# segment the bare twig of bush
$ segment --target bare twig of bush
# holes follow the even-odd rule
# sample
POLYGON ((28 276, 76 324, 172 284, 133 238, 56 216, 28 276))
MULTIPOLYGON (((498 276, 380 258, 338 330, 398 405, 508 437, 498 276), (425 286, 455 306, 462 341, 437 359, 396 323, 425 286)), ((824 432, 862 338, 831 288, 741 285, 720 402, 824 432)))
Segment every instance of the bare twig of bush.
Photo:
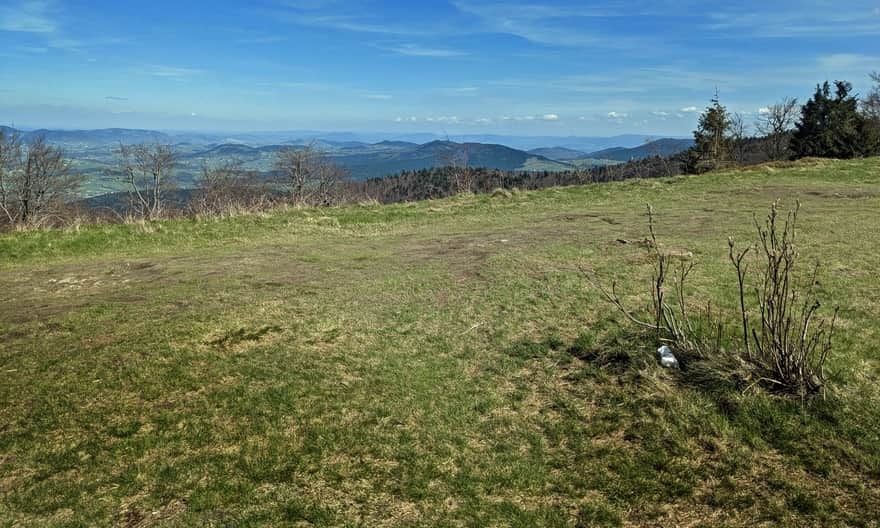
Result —
POLYGON ((595 275, 592 282, 605 298, 635 324, 656 333, 659 340, 674 345, 680 350, 702 356, 711 351, 719 349, 723 329, 721 323, 712 314, 711 303, 695 317, 690 311, 685 292, 688 277, 694 266, 693 262, 680 255, 674 255, 661 249, 656 234, 653 208, 648 205, 648 226, 650 237, 648 244, 653 257, 654 269, 651 286, 652 308, 652 321, 645 321, 638 318, 633 311, 625 306, 616 291, 616 283, 612 282, 610 288, 606 288, 595 275), (672 267, 671 291, 668 287, 672 267), (677 256, 678 266, 672 269, 677 256))
POLYGON ((837 314, 837 309, 830 318, 821 318, 818 313, 821 306, 816 293, 819 264, 815 265, 799 288, 795 275, 799 255, 796 243, 797 218, 800 207, 800 202, 781 224, 777 200, 763 225, 755 219, 759 243, 736 252, 734 239, 729 239, 730 258, 737 272, 744 344, 748 358, 766 372, 766 380, 802 395, 818 392, 826 382, 825 365, 832 346, 837 314), (756 278, 753 295, 756 306, 750 310, 746 300, 749 296, 746 281, 748 274, 745 258, 750 251, 754 253, 758 269, 752 275, 756 278))
MULTIPOLYGON (((818 315, 821 305, 817 297, 819 264, 815 266, 800 285, 795 275, 799 255, 796 244, 796 227, 800 204, 781 222, 779 214, 779 203, 775 202, 763 225, 755 218, 759 242, 738 251, 732 237, 728 240, 730 260, 736 272, 744 359, 759 371, 759 381, 766 381, 779 388, 804 396, 818 392, 826 383, 825 367, 832 345, 837 315, 837 309, 830 318, 818 315), (749 272, 748 254, 753 254, 755 267, 749 272)), ((681 261, 670 276, 672 254, 661 250, 656 234, 653 209, 648 205, 648 226, 650 237, 646 242, 653 256, 654 266, 651 288, 652 305, 651 320, 644 320, 625 305, 617 293, 615 281, 607 289, 597 277, 592 282, 606 299, 636 325, 656 333, 659 341, 674 345, 678 350, 704 357, 711 352, 720 352, 724 335, 721 313, 712 314, 711 303, 696 317, 691 314, 685 294, 687 279, 694 266, 691 262, 681 261)))
POLYGON ((272 202, 269 191, 265 182, 261 181, 256 171, 250 171, 243 169, 243 161, 234 159, 228 161, 217 167, 210 168, 207 164, 203 165, 197 188, 192 197, 189 206, 193 213, 200 215, 220 216, 265 209, 271 206, 272 202))

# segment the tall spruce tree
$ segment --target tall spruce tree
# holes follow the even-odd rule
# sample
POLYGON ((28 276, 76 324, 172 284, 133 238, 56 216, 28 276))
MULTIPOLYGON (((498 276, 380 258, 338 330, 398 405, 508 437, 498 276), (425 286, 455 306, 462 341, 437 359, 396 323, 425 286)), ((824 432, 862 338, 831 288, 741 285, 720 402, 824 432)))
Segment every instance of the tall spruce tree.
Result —
POLYGON ((689 173, 704 172, 710 170, 716 170, 731 163, 731 147, 733 142, 732 133, 733 120, 726 107, 721 105, 717 91, 710 104, 699 118, 698 127, 694 132, 695 145, 686 155, 683 169, 689 173))
POLYGON ((873 150, 869 120, 859 110, 859 100, 851 94, 852 85, 844 81, 835 81, 835 94, 831 95, 831 87, 827 81, 823 85, 818 85, 814 96, 802 107, 801 118, 793 134, 791 148, 796 158, 807 156, 841 158, 846 159, 870 155, 873 150))

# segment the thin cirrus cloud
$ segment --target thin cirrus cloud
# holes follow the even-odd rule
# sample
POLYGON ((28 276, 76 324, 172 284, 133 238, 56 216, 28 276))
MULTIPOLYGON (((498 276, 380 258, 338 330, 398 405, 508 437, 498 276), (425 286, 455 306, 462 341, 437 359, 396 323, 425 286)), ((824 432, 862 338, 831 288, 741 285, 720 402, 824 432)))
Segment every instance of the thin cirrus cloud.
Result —
POLYGON ((823 70, 844 70, 869 71, 880 68, 880 56, 871 56, 860 54, 840 53, 824 55, 817 58, 817 66, 823 70))
POLYGON ((489 2, 469 0, 457 0, 452 3, 460 12, 470 17, 477 22, 478 32, 495 33, 513 36, 540 45, 577 48, 602 48, 631 49, 642 46, 646 46, 651 39, 633 34, 616 33, 612 34, 602 30, 604 19, 620 17, 624 12, 619 6, 601 5, 562 5, 507 2, 489 2))
POLYGON ((484 125, 499 122, 507 122, 511 121, 520 122, 555 122, 561 119, 559 115, 555 113, 546 113, 548 114, 533 115, 490 117, 464 118, 452 115, 448 116, 429 116, 421 118, 416 116, 408 116, 410 117, 398 116, 392 120, 397 123, 416 123, 423 122, 428 123, 484 125))
POLYGON ((384 45, 375 45, 375 47, 401 55, 413 57, 427 57, 442 58, 461 57, 469 55, 462 51, 452 49, 435 47, 428 47, 411 43, 395 45, 386 46, 384 45))
POLYGON ((71 52, 80 52, 89 48, 119 45, 129 41, 123 38, 105 36, 81 38, 71 38, 61 22, 63 18, 68 18, 69 14, 63 8, 63 4, 57 0, 21 0, 11 2, 7 5, 0 5, 0 33, 7 32, 14 34, 28 34, 42 41, 41 45, 19 46, 15 48, 18 52, 31 53, 45 53, 51 50, 59 50, 71 52))
POLYGON ((880 35, 880 8, 874 0, 854 0, 847 2, 845 9, 829 9, 828 3, 821 0, 806 0, 801 2, 798 9, 775 10, 772 4, 757 6, 753 9, 742 9, 738 7, 736 11, 722 11, 709 14, 706 29, 731 35, 743 35, 773 38, 813 37, 819 38, 838 37, 843 33, 850 37, 880 35))
MULTIPOLYGON (((880 35, 880 7, 875 0, 855 0, 832 6, 831 0, 745 0, 737 6, 715 6, 693 0, 448 0, 406 3, 377 0, 273 0, 221 2, 208 12, 198 3, 152 0, 149 10, 132 2, 95 2, 68 0, 0 0, 0 82, 11 95, 0 96, 0 114, 6 115, 44 99, 62 98, 72 106, 110 111, 130 110, 137 116, 189 115, 193 100, 201 104, 200 119, 241 120, 243 128, 302 126, 359 130, 385 126, 398 115, 402 127, 434 129, 479 126, 526 133, 559 130, 588 134, 633 130, 680 135, 687 133, 717 88, 722 103, 732 110, 759 109, 785 96, 807 99, 818 81, 847 79, 861 95, 871 88, 868 72, 880 70, 880 54, 867 36, 880 35), (46 81, 46 72, 64 72, 64 86, 46 81), (144 25, 145 13, 175 13, 144 25), (116 32, 126 40, 109 38, 116 32)), ((93 120, 85 113, 66 113, 74 126, 93 120)), ((34 111, 33 122, 57 122, 58 116, 34 111)))
POLYGON ((26 0, 0 7, 0 30, 14 32, 48 34, 56 32, 58 26, 50 11, 50 3, 45 1, 31 0, 26 0))
POLYGON ((392 23, 382 20, 375 21, 352 15, 320 12, 306 11, 299 9, 290 9, 277 8, 259 10, 265 15, 277 20, 301 26, 359 33, 416 37, 419 36, 445 34, 447 31, 439 31, 423 26, 419 27, 392 23))
POLYGON ((204 74, 204 70, 198 69, 178 67, 159 65, 152 65, 145 68, 141 73, 151 76, 161 78, 181 80, 204 74))

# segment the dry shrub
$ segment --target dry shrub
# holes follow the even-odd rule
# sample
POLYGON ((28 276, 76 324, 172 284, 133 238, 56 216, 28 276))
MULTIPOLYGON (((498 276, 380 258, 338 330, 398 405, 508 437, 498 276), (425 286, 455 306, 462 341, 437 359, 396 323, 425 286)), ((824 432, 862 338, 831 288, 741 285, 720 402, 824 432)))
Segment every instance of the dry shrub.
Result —
POLYGON ((770 213, 762 225, 755 219, 759 242, 737 252, 733 238, 729 239, 730 259, 737 271, 743 342, 748 359, 762 370, 766 381, 802 395, 817 392, 826 382, 825 367, 832 346, 837 310, 829 317, 819 316, 821 304, 817 296, 819 262, 815 264, 805 277, 797 277, 799 253, 796 243, 796 227, 800 203, 787 214, 784 223, 780 223, 778 201, 772 205, 770 213), (751 253, 754 258, 754 271, 749 273, 746 258, 751 253))
POLYGON ((253 171, 247 171, 242 168, 242 162, 238 160, 233 160, 215 168, 203 167, 198 189, 194 193, 189 203, 189 210, 197 216, 218 217, 231 216, 258 211, 271 207, 272 203, 269 190, 265 182, 260 181, 258 174, 253 171))
POLYGON ((674 253, 662 250, 656 236, 653 209, 648 205, 650 239, 646 245, 653 258, 654 270, 651 287, 652 307, 650 321, 626 307, 617 294, 615 281, 607 289, 595 275, 592 281, 607 300, 616 307, 633 323, 656 334, 659 341, 671 344, 677 351, 693 356, 712 359, 719 365, 750 365, 758 381, 803 397, 819 392, 826 383, 825 366, 832 348, 837 310, 829 317, 821 317, 817 291, 819 266, 818 262, 804 277, 798 276, 799 253, 796 244, 796 226, 800 203, 781 223, 777 201, 763 224, 754 219, 759 241, 737 252, 733 238, 729 239, 729 257, 735 269, 738 283, 741 338, 738 348, 741 353, 735 362, 722 355, 722 343, 725 338, 722 312, 712 312, 711 304, 695 313, 690 310, 685 293, 687 279, 694 266, 692 262, 675 258, 674 253), (747 258, 753 256, 751 270, 747 258))
POLYGON ((635 312, 625 307, 616 290, 616 282, 612 282, 610 288, 606 288, 597 276, 593 278, 593 283, 606 299, 615 306, 633 323, 656 334, 659 341, 674 345, 680 351, 699 356, 704 356, 713 351, 720 349, 723 329, 720 319, 713 313, 711 303, 695 313, 691 311, 685 293, 687 279, 694 267, 691 252, 662 250, 656 235, 653 208, 648 205, 648 226, 650 237, 644 244, 651 253, 654 269, 651 285, 651 295, 652 301, 651 320, 640 319, 635 312))

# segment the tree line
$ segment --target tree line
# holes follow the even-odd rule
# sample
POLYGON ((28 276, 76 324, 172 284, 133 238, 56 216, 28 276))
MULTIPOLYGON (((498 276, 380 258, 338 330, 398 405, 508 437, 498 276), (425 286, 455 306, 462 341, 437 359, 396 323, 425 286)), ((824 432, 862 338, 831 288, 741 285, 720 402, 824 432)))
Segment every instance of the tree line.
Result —
POLYGON ((870 76, 875 85, 862 100, 854 94, 851 83, 844 81, 827 82, 817 85, 814 95, 804 105, 798 105, 797 99, 785 98, 761 110, 754 126, 758 137, 751 138, 746 135, 743 116, 729 112, 716 95, 700 117, 697 129, 694 133, 695 144, 682 159, 684 173, 698 173, 750 162, 746 157, 750 147, 759 144, 766 160, 772 161, 816 157, 847 159, 880 155, 880 72, 874 72, 870 76))
POLYGON ((853 158, 880 155, 880 71, 870 75, 875 85, 861 100, 852 93, 852 85, 846 81, 819 84, 812 98, 802 105, 792 98, 785 98, 763 109, 754 125, 755 134, 749 136, 743 116, 729 112, 716 95, 701 116, 694 134, 695 146, 683 153, 667 157, 659 155, 622 164, 558 172, 542 171, 508 171, 469 166, 465 145, 437 160, 441 167, 401 172, 397 175, 352 182, 344 168, 336 164, 313 145, 283 148, 276 153, 273 169, 268 175, 246 169, 241 161, 232 159, 215 166, 203 165, 195 190, 182 194, 175 188, 173 175, 180 162, 179 153, 168 144, 119 145, 116 166, 110 173, 125 187, 126 205, 109 216, 72 207, 70 200, 77 197, 84 180, 72 167, 63 150, 38 136, 25 144, 17 133, 0 131, 0 228, 31 227, 62 225, 72 217, 103 221, 133 219, 151 221, 178 215, 223 215, 264 209, 285 203, 300 206, 327 206, 364 201, 387 203, 439 198, 465 192, 484 193, 499 189, 536 189, 555 186, 670 176, 682 173, 698 173, 732 166, 806 157, 853 158))

